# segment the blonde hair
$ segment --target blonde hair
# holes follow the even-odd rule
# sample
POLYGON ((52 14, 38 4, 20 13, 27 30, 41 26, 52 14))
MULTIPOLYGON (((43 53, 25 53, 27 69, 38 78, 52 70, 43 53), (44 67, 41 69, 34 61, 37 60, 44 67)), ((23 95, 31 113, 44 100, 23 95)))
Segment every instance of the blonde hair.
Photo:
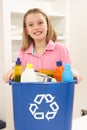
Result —
POLYGON ((48 30, 46 38, 46 40, 47 44, 50 40, 53 40, 55 42, 57 40, 57 36, 55 31, 51 23, 50 19, 41 9, 37 8, 35 8, 28 10, 25 14, 23 20, 23 33, 22 46, 23 51, 24 50, 28 49, 28 47, 32 44, 30 43, 34 43, 34 40, 29 36, 25 30, 26 26, 26 18, 29 14, 36 13, 41 13, 44 17, 46 19, 48 30))

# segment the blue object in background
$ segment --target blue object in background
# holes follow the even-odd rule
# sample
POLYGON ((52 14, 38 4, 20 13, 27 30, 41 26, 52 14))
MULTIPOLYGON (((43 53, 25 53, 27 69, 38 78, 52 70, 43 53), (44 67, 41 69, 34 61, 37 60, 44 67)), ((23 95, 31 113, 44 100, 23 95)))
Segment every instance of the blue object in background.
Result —
POLYGON ((74 89, 75 82, 74 80, 71 82, 54 82, 40 83, 20 83, 11 81, 10 83, 12 84, 13 103, 14 115, 14 122, 15 130, 71 130, 72 126, 72 121, 73 107, 74 89))
POLYGON ((67 82, 73 81, 73 74, 71 69, 71 65, 69 64, 65 64, 64 66, 64 70, 62 74, 62 81, 67 82))

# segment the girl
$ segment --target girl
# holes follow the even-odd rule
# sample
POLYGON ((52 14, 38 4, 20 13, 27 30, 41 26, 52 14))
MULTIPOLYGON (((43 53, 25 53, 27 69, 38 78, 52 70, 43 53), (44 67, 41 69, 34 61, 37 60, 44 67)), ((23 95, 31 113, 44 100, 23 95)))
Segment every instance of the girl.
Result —
MULTIPOLYGON (((42 69, 47 69, 54 70, 56 66, 56 61, 57 61, 61 60, 64 66, 65 63, 67 63, 71 64, 71 61, 69 53, 67 48, 62 43, 58 43, 57 40, 57 36, 55 31, 54 28, 53 28, 49 18, 43 11, 37 8, 33 8, 35 9, 31 9, 25 13, 23 21, 23 43, 21 49, 19 51, 19 56, 22 62, 22 65, 25 70, 25 68, 27 63, 32 63, 34 67, 35 70, 42 69)), ((3 78, 5 82, 9 82, 10 79, 13 79, 13 70, 11 70, 5 74, 3 78)), ((79 72, 73 71, 73 74, 76 79, 77 77, 77 82, 80 82, 81 78, 81 76, 77 73, 79 72)))

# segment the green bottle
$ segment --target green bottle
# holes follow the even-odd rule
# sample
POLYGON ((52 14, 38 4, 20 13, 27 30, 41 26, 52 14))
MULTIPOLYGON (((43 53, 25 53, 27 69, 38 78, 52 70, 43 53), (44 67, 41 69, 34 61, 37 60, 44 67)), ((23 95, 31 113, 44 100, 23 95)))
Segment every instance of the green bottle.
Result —
POLYGON ((23 69, 22 67, 20 58, 17 58, 14 68, 14 81, 16 82, 20 82, 21 78, 21 76, 23 69))

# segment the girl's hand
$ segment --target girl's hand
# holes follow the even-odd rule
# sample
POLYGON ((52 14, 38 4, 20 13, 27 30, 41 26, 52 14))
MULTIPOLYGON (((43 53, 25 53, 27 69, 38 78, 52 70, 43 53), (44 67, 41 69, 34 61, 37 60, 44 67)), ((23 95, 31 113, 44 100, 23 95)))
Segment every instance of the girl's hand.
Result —
POLYGON ((81 75, 75 70, 72 70, 73 72, 74 79, 75 77, 77 79, 77 83, 80 83, 82 79, 81 75))
POLYGON ((3 80, 7 83, 10 81, 8 80, 13 80, 14 76, 14 70, 12 70, 8 71, 3 77, 3 80))

